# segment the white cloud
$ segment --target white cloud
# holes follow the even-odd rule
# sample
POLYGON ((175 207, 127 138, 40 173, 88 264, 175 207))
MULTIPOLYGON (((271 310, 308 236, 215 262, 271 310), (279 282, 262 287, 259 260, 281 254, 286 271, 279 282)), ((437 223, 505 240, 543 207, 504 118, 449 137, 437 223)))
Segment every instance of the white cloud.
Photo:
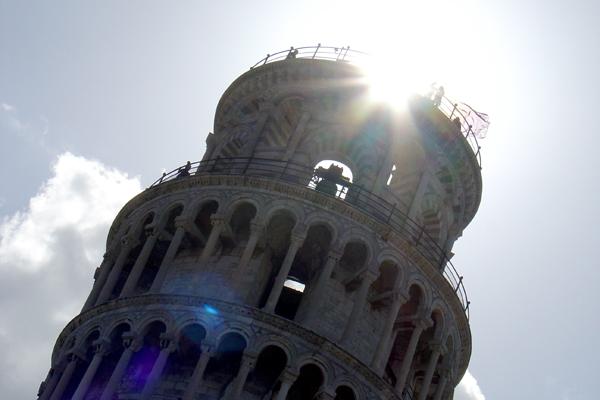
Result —
POLYGON ((454 400, 485 400, 485 397, 482 392, 477 382, 477 381, 469 371, 466 372, 458 386, 456 388, 454 394, 454 400))
POLYGON ((33 398, 50 365, 50 354, 58 334, 68 320, 78 313, 91 287, 93 271, 100 263, 109 226, 121 206, 141 189, 139 180, 95 161, 65 153, 59 156, 53 167, 53 175, 30 200, 28 208, 0 221, 0 345, 3 355, 0 359, 0 387, 4 398, 20 400, 33 398))

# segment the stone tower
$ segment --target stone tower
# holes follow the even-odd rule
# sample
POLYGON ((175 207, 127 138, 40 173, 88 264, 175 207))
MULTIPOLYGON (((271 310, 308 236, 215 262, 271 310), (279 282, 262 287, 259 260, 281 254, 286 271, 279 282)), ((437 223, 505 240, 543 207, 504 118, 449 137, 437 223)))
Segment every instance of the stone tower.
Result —
POLYGON ((416 95, 402 112, 370 101, 364 73, 351 59, 355 51, 320 47, 294 49, 268 56, 232 83, 218 103, 213 134, 209 134, 203 161, 187 164, 163 176, 122 208, 109 231, 104 259, 95 274, 95 283, 82 312, 63 329, 54 348, 50 372, 40 388, 40 400, 78 399, 292 400, 449 399, 468 365, 471 349, 467 299, 461 279, 450 262, 451 247, 478 210, 482 188, 478 149, 469 116, 439 93, 431 98, 416 95))

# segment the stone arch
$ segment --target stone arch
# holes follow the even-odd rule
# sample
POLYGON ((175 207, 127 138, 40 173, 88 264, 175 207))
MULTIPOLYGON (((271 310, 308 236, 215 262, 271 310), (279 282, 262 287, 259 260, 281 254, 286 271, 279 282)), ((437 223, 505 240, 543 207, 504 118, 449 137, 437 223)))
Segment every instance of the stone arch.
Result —
POLYGON ((84 329, 79 328, 79 334, 78 332, 76 342, 78 345, 84 341, 84 338, 86 338, 94 332, 96 331, 100 333, 99 334, 98 338, 101 338, 106 332, 106 328, 96 324, 94 324, 89 327, 84 329))
POLYGON ((185 232, 182 240, 177 252, 176 256, 191 255, 200 255, 206 244, 212 230, 212 226, 211 217, 217 214, 221 208, 220 201, 217 197, 211 195, 200 199, 188 207, 188 211, 185 216, 191 220, 185 232))
POLYGON ((187 201, 181 200, 175 200, 171 201, 168 205, 162 207, 158 212, 158 220, 156 226, 160 229, 164 227, 168 222, 171 213, 172 213, 179 208, 182 210, 177 215, 183 215, 186 211, 187 201))
POLYGON ((375 254, 380 254, 380 249, 378 244, 373 235, 370 235, 366 232, 360 229, 353 227, 349 229, 346 229, 343 234, 341 234, 338 240, 342 244, 346 244, 352 241, 358 242, 362 242, 366 247, 367 252, 367 256, 365 261, 365 265, 368 266, 372 265, 375 261, 375 254))
POLYGON ((324 380, 322 386, 326 387, 331 380, 330 372, 333 371, 333 368, 327 360, 320 355, 312 353, 302 354, 298 355, 296 359, 292 360, 291 367, 292 371, 298 374, 303 366, 309 364, 313 364, 317 366, 320 370, 323 375, 324 380))
POLYGON ((110 322, 110 324, 105 327, 104 333, 104 337, 107 338, 118 327, 122 325, 126 325, 129 327, 129 331, 132 331, 134 327, 134 323, 131 318, 125 317, 120 317, 110 322))
POLYGON ((430 309, 432 302, 432 295, 430 286, 426 284, 423 280, 423 278, 418 275, 414 273, 408 276, 406 282, 407 282, 406 287, 409 292, 412 286, 418 287, 422 294, 422 300, 420 308, 422 310, 430 309))
POLYGON ((236 200, 230 203, 226 212, 225 217, 228 228, 221 233, 220 240, 221 255, 236 255, 240 256, 243 248, 249 239, 251 232, 251 225, 258 213, 259 207, 259 203, 253 199, 249 199, 244 197, 236 200))
POLYGON ((206 332, 206 337, 204 338, 209 338, 213 332, 210 328, 211 324, 201 315, 195 316, 187 316, 180 320, 175 321, 172 331, 175 338, 179 337, 184 329, 189 325, 198 325, 202 327, 206 332))
POLYGON ((358 400, 359 398, 356 390, 352 385, 347 382, 345 382, 334 385, 335 389, 335 396, 334 400, 358 400))
POLYGON ((147 381, 147 379, 153 367, 159 356, 161 349, 161 341, 164 335, 168 333, 169 325, 159 316, 155 316, 151 319, 147 319, 145 324, 140 324, 139 337, 140 348, 133 355, 122 380, 122 386, 128 393, 141 393, 147 381))
POLYGON ((247 377, 244 387, 244 391, 252 393, 259 396, 259 398, 263 398, 274 391, 279 384, 280 387, 279 379, 289 362, 289 357, 285 350, 278 345, 273 344, 269 344, 261 348, 257 355, 254 367, 247 377))
POLYGON ((368 298, 370 298, 370 304, 374 309, 387 308, 391 307, 394 300, 394 293, 401 287, 403 276, 403 271, 396 257, 382 256, 377 258, 381 260, 378 264, 378 273, 377 277, 370 286, 368 298))
POLYGON ((261 202, 256 200, 256 198, 253 198, 246 194, 242 194, 233 198, 223 207, 224 211, 224 217, 226 220, 230 220, 234 212, 242 205, 246 203, 250 204, 254 207, 256 211, 255 215, 259 215, 259 211, 263 208, 261 202))
POLYGON ((185 211, 185 202, 181 201, 174 201, 164 208, 164 212, 160 214, 158 223, 156 224, 154 241, 147 259, 141 259, 142 272, 137 279, 137 282, 133 282, 134 287, 128 290, 129 282, 125 288, 126 292, 125 295, 132 295, 145 293, 151 288, 164 260, 173 238, 177 230, 177 219, 184 215, 185 211))
POLYGON ((312 140, 307 144, 309 148, 307 152, 310 156, 310 166, 313 167, 323 160, 333 160, 345 164, 352 172, 354 183, 360 182, 363 177, 363 174, 359 166, 347 153, 347 142, 342 133, 336 132, 340 129, 334 129, 335 133, 328 135, 320 131, 314 131, 311 136, 313 136, 312 140), (326 139, 318 140, 314 140, 314 136, 326 136, 326 139))
POLYGON ((103 392, 125 348, 123 345, 123 335, 131 332, 132 326, 130 321, 124 319, 120 319, 113 322, 105 332, 103 339, 109 347, 109 351, 104 355, 96 373, 93 378, 92 382, 84 398, 99 398, 103 392))
POLYGON ((327 387, 328 377, 328 368, 326 368, 324 363, 315 356, 311 357, 310 356, 298 363, 297 372, 298 376, 296 380, 292 385, 289 391, 286 399, 291 400, 296 400, 311 399, 325 387, 327 387))
POLYGON ((308 303, 306 299, 305 293, 310 290, 318 278, 318 273, 325 263, 333 240, 333 235, 329 225, 320 221, 312 223, 306 233, 305 239, 295 255, 274 310, 276 314, 288 319, 292 320, 296 318, 296 314, 303 315, 307 312, 308 303))
POLYGON ((258 245, 264 250, 260 262, 259 267, 255 272, 256 276, 257 288, 255 295, 250 294, 253 302, 262 308, 266 303, 269 296, 272 290, 276 277, 279 272, 289 250, 292 239, 292 235, 298 224, 298 217, 291 211, 283 207, 277 207, 267 214, 269 217, 265 222, 265 227, 262 242, 258 245))
POLYGON ((163 387, 171 387, 175 388, 182 379, 186 380, 191 378, 198 362, 203 351, 202 345, 206 340, 208 333, 207 329, 200 323, 193 321, 186 321, 188 322, 178 328, 175 335, 173 335, 173 339, 177 345, 174 351, 168 356, 162 376, 162 383, 163 387))
POLYGON ((398 273, 398 278, 396 282, 396 288, 406 292, 408 291, 407 279, 409 274, 407 265, 408 263, 407 259, 401 254, 395 250, 388 248, 378 252, 376 260, 377 265, 381 266, 384 262, 396 264, 398 273))
POLYGON ((303 233, 307 233, 310 228, 315 225, 322 225, 326 226, 329 230, 331 234, 331 243, 339 242, 339 231, 338 227, 339 221, 337 221, 330 215, 326 212, 319 210, 311 212, 307 215, 305 220, 303 223, 305 230, 303 233))
POLYGON ((368 243, 361 238, 354 236, 344 243, 342 253, 333 274, 334 278, 340 282, 345 284, 346 291, 353 291, 357 289, 361 282, 364 270, 371 268, 370 260, 372 257, 372 251, 369 247, 368 243))
POLYGON ((237 374, 241 365, 242 357, 248 345, 247 339, 237 330, 226 330, 219 338, 217 342, 216 348, 209 361, 204 372, 203 378, 207 385, 213 388, 217 395, 217 398, 221 398, 228 384, 237 374))
POLYGON ((156 311, 151 313, 144 318, 137 321, 132 327, 132 331, 140 335, 144 335, 144 333, 148 326, 155 322, 159 322, 163 324, 166 328, 165 333, 171 333, 175 326, 173 318, 166 312, 160 311, 156 311))
POLYGON ((279 347, 283 350, 286 355, 289 364, 295 357, 297 350, 294 345, 294 343, 288 340, 284 340, 281 336, 272 334, 267 336, 259 335, 252 344, 250 350, 254 353, 258 354, 265 348, 269 346, 275 346, 279 347))
POLYGON ((217 345, 222 340, 224 336, 230 333, 235 333, 240 335, 245 341, 247 347, 251 348, 254 339, 254 335, 250 331, 249 327, 244 324, 237 321, 226 321, 217 328, 213 330, 214 337, 214 341, 217 345))
POLYGON ((268 203, 258 212, 257 217, 258 218, 266 223, 276 214, 281 211, 285 211, 289 213, 293 216, 295 220, 297 225, 299 221, 305 221, 305 213, 302 207, 294 202, 287 199, 278 199, 268 203))

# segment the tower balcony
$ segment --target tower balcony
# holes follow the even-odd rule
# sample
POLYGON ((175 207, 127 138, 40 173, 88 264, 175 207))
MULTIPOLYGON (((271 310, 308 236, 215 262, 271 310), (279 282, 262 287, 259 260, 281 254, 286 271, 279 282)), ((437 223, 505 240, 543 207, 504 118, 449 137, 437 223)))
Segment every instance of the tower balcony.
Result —
POLYGON ((311 191, 320 196, 334 200, 336 205, 349 207, 364 214, 398 235, 416 251, 429 264, 443 276, 462 306, 467 318, 469 317, 469 302, 463 279, 450 260, 449 256, 435 239, 428 233, 426 228, 412 219, 395 203, 383 198, 359 185, 350 182, 342 176, 323 168, 315 169, 288 161, 273 159, 246 157, 233 157, 212 159, 188 163, 162 175, 142 195, 161 189, 171 184, 202 185, 202 180, 211 176, 234 177, 246 179, 261 179, 311 191))

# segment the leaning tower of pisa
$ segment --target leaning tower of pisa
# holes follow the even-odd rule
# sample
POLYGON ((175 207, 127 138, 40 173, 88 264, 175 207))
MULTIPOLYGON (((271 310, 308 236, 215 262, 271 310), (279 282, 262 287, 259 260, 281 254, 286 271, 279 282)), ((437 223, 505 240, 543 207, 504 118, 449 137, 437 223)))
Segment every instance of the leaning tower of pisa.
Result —
POLYGON ((452 245, 476 213, 482 192, 479 151, 468 114, 442 96, 414 96, 401 112, 370 100, 363 70, 353 62, 356 52, 319 46, 289 50, 266 57, 233 82, 218 101, 213 132, 207 136, 203 161, 189 163, 164 175, 122 208, 109 231, 104 258, 94 276, 94 286, 81 312, 64 328, 54 347, 50 370, 38 393, 41 400, 77 399, 298 400, 453 399, 453 390, 467 368, 471 351, 467 296, 461 278, 450 261, 452 245))

